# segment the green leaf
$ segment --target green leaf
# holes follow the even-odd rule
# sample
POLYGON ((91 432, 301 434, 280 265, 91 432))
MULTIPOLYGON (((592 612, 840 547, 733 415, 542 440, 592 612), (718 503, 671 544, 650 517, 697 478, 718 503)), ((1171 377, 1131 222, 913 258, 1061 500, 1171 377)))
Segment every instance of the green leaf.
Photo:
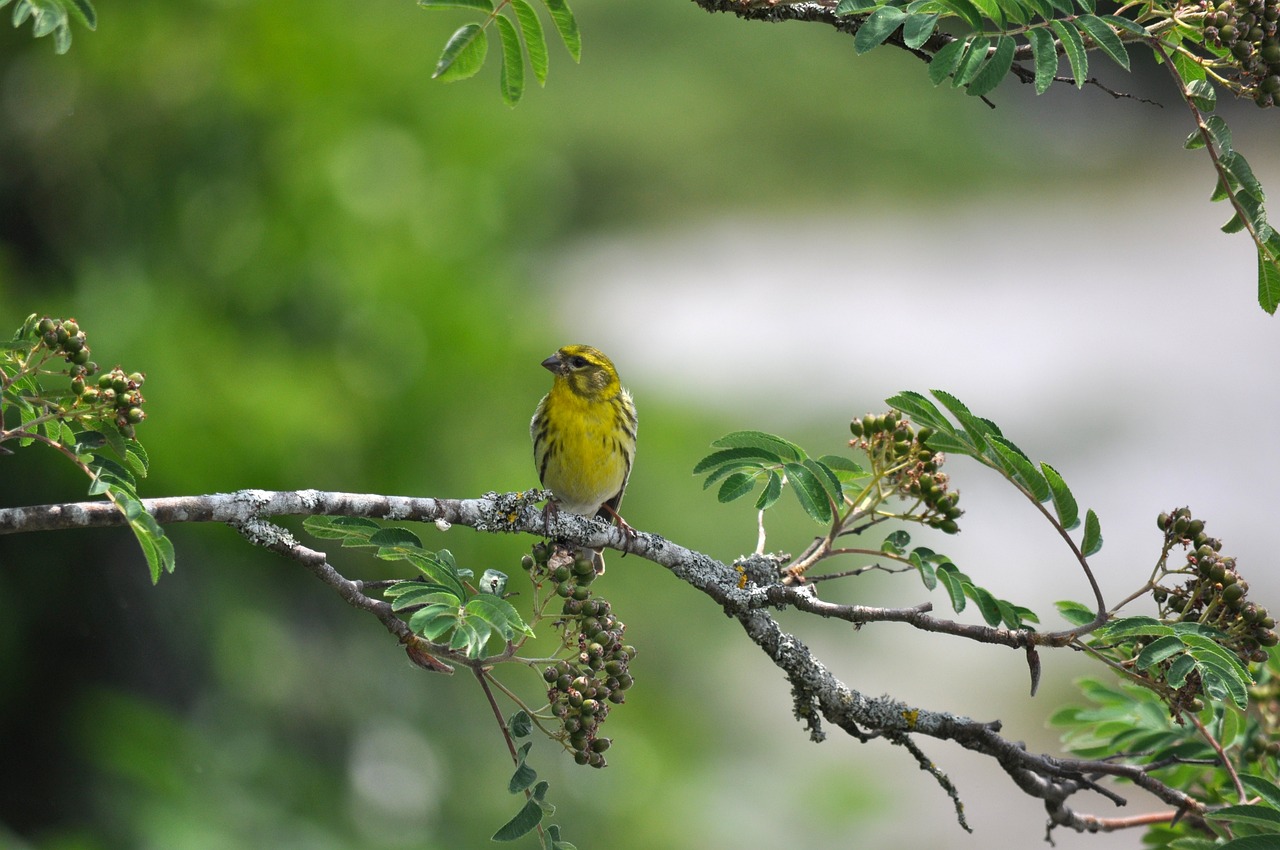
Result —
POLYGON ((1116 28, 1125 30, 1135 35, 1142 36, 1150 36, 1149 32, 1145 26, 1125 17, 1108 14, 1100 16, 1102 20, 1116 28))
POLYGON ((967 89, 967 94, 971 96, 982 96, 993 90, 1004 80, 1012 66, 1016 44, 1013 38, 1001 35, 996 44, 995 50, 990 58, 973 78, 967 89))
POLYGON ((1130 70, 1130 59, 1124 44, 1116 33, 1107 22, 1092 14, 1079 16, 1074 23, 1084 32, 1110 57, 1125 70, 1130 70))
POLYGON ((776 503, 782 492, 782 477, 776 471, 770 470, 766 484, 755 504, 756 509, 761 511, 766 510, 776 503))
POLYGON ((821 523, 830 523, 833 517, 831 503, 823 485, 807 467, 799 463, 786 463, 783 468, 802 508, 814 520, 821 523))
POLYGON ((479 619, 489 626, 506 641, 512 641, 518 632, 532 637, 533 632, 523 620, 515 608, 506 600, 493 594, 481 593, 468 600, 464 608, 467 616, 479 619))
POLYGON ((841 17, 858 14, 867 14, 879 8, 883 4, 874 2, 874 0, 840 0, 835 11, 835 15, 841 17))
POLYGON ((401 611, 412 607, 438 605, 450 608, 459 608, 463 600, 448 588, 430 583, 414 581, 402 581, 384 590, 384 597, 392 599, 392 610, 401 611))
POLYGON ((512 107, 516 106, 524 93, 524 61, 520 39, 515 26, 507 16, 499 14, 495 17, 502 50, 502 59, 500 69, 500 89, 504 103, 512 107))
POLYGON ((757 471, 763 471, 761 464, 755 461, 726 462, 712 472, 703 483, 703 490, 708 489, 711 485, 732 473, 737 472, 747 471, 754 475, 757 471))
POLYGON ((1027 30, 1026 35, 1031 46, 1035 62, 1035 88, 1037 95, 1042 94, 1050 87, 1056 75, 1059 62, 1057 51, 1057 43, 1053 37, 1047 30, 1038 27, 1027 30))
MULTIPOLYGON (((1260 247, 1258 251, 1258 300, 1261 307, 1269 314, 1274 315, 1280 303, 1280 264, 1274 254, 1280 254, 1279 244, 1270 257, 1264 247, 1260 247)), ((1280 242, 1280 240, 1273 237, 1273 241, 1280 242)))
POLYGON ((950 11, 953 15, 962 18, 973 30, 980 30, 983 24, 981 10, 970 0, 937 0, 938 5, 950 11))
POLYGON ((857 30, 854 41, 854 49, 857 54, 863 54, 880 45, 901 26, 908 14, 902 9, 895 6, 882 6, 870 15, 857 30))
POLYGON ((540 85, 545 85, 548 72, 549 58, 545 35, 540 19, 533 7, 527 0, 511 0, 511 6, 514 11, 521 30, 530 65, 534 75, 540 85))
POLYGON ((1267 834, 1274 835, 1280 832, 1280 812, 1266 806, 1258 805, 1234 805, 1215 810, 1208 817, 1233 823, 1246 823, 1266 828, 1267 834))
POLYGON ((1262 776, 1249 774, 1241 774, 1239 778, 1244 786, 1252 795, 1256 795, 1262 798, 1262 802, 1274 809, 1280 809, 1280 787, 1262 776))
POLYGON ((806 456, 802 449, 785 439, 769 433, 748 430, 733 432, 713 441, 712 446, 719 448, 753 448, 769 453, 778 460, 801 460, 806 456))
POLYGON ((1253 676, 1239 660, 1234 653, 1227 650, 1215 639, 1196 634, 1183 634, 1182 639, 1193 656, 1198 660, 1215 659, 1223 666, 1229 669, 1240 681, 1243 687, 1253 683, 1253 676))
POLYGON ((927 590, 931 591, 936 587, 938 579, 936 571, 929 558, 923 557, 919 554, 919 550, 915 550, 909 556, 910 560, 918 569, 923 583, 927 590))
MULTIPOLYGON (((1231 189, 1226 184, 1226 180, 1222 179, 1222 175, 1220 173, 1217 182, 1213 188, 1213 194, 1207 197, 1214 205, 1218 201, 1224 201, 1231 196, 1231 189)), ((1201 139, 1201 147, 1205 147, 1200 133, 1196 133, 1196 137, 1201 139)))
POLYGON ((980 11, 983 16, 995 24, 997 29, 1004 29, 1004 19, 1002 11, 996 0, 973 0, 974 4, 980 11))
POLYGON ((96 12, 90 0, 70 0, 70 8, 75 17, 87 28, 92 31, 96 30, 97 22, 96 12))
MULTIPOLYGON (((533 786, 537 779, 537 772, 525 762, 529 751, 532 746, 532 742, 527 742, 520 747, 518 754, 518 766, 509 781, 508 791, 513 794, 518 793, 533 786)), ((530 725, 528 715, 525 714, 525 724, 530 725)))
MULTIPOLYGON (((521 738, 526 737, 531 734, 533 727, 531 717, 525 710, 522 709, 517 711, 509 718, 507 723, 510 733, 517 738, 521 738)), ((527 754, 527 750, 521 750, 527 754)))
POLYGON ((470 658, 475 659, 483 656, 485 647, 492 633, 488 625, 481 621, 463 617, 458 620, 452 637, 449 642, 450 648, 456 651, 461 650, 470 658))
POLYGON ((1189 98, 1202 112, 1212 112, 1216 106, 1216 88, 1206 79, 1191 80, 1186 84, 1189 98))
POLYGON ((1166 681, 1171 687, 1178 688, 1182 687, 1188 676, 1196 667, 1196 660, 1190 654, 1183 654, 1174 659, 1166 675, 1166 681))
POLYGON ((1070 625, 1079 626, 1091 623, 1095 617, 1095 611, 1087 606, 1077 602, 1068 600, 1063 600, 1055 603, 1058 612, 1070 625))
POLYGON ((322 539, 345 539, 354 536, 366 541, 381 528, 375 521, 364 517, 320 516, 314 516, 304 519, 303 528, 312 536, 322 539))
MULTIPOLYGON (((32 4, 34 9, 33 36, 37 38, 45 36, 61 28, 66 28, 68 21, 67 14, 64 8, 51 0, 33 0, 32 4)), ((65 52, 64 49, 57 52, 65 52)))
MULTIPOLYGON (((952 74, 957 67, 966 44, 964 40, 958 39, 947 44, 937 51, 931 60, 928 69, 929 80, 937 87, 952 74)), ((890 405, 898 406, 898 400, 909 394, 904 393, 889 400, 890 405)), ((918 422, 926 424, 922 418, 912 417, 918 422)), ((898 407, 905 412, 910 412, 904 408, 898 407)))
POLYGON ((939 581, 944 587, 949 595, 953 609, 958 613, 962 612, 966 605, 964 590, 964 576, 953 564, 947 563, 938 567, 936 574, 939 581))
POLYGON ((59 55, 65 54, 69 51, 72 41, 72 36, 70 28, 65 18, 53 29, 53 38, 55 53, 59 55))
POLYGON ((1081 547, 1081 552, 1085 557, 1089 557, 1101 549, 1103 542, 1100 530, 1100 522, 1092 509, 1088 509, 1086 515, 1083 539, 1081 547))
POLYGON ((965 583, 964 590, 967 596, 975 602, 988 626, 998 626, 1002 620, 1000 608, 994 596, 988 591, 983 588, 975 586, 970 583, 965 583))
MULTIPOLYGON (((459 570, 452 563, 452 557, 446 560, 442 557, 448 550, 442 550, 438 554, 422 551, 409 553, 404 557, 431 583, 446 588, 460 599, 466 598, 468 593, 459 579, 465 575, 470 575, 470 571, 459 570)), ((380 557, 387 550, 380 550, 380 557)))
POLYGON ((432 76, 445 81, 454 81, 468 78, 475 75, 483 65, 487 51, 487 38, 480 24, 468 23, 457 29, 445 45, 432 76))
POLYGON ((845 473, 853 477, 867 476, 868 472, 849 456, 828 454, 821 457, 817 460, 837 474, 845 473))
POLYGON ((1051 492, 1054 508, 1060 524, 1065 529, 1074 529, 1079 523, 1079 515, 1077 502, 1063 479, 1055 469, 1043 461, 1040 466, 1046 482, 1051 492))
POLYGON ((1232 150, 1221 156, 1220 162, 1234 179, 1240 190, 1248 194, 1260 203, 1265 200, 1263 190, 1246 159, 1236 151, 1232 150))
POLYGON ((488 13, 493 11, 493 6, 491 0, 418 0, 418 6, 425 9, 454 9, 459 8, 476 10, 488 13))
POLYGON ((1088 67, 1088 58, 1081 35, 1076 29, 1062 20, 1054 19, 1050 24, 1062 44, 1069 61, 1074 79, 1078 89, 1082 88, 1087 79, 1088 67))
POLYGON ((378 528, 368 539, 368 544, 383 548, 397 548, 410 547, 421 550, 422 544, 418 536, 408 529, 401 527, 378 528))
POLYGON ((1253 835, 1232 840, 1220 845, 1216 845, 1214 850, 1275 850, 1276 842, 1274 835, 1253 835))
POLYGON ((1173 635, 1167 635, 1156 640, 1149 644, 1140 652, 1135 661, 1137 668, 1141 670, 1148 670, 1155 665, 1160 663, 1184 652, 1186 647, 1180 637, 1173 635))
POLYGON ((735 472, 724 479, 718 492, 717 496, 719 503, 727 503, 747 495, 755 487, 755 476, 742 472, 735 472))
POLYGON ((843 498, 843 486, 834 471, 819 461, 807 458, 802 463, 816 478, 832 501, 839 504, 843 498))
POLYGON ((1004 438, 993 435, 988 439, 993 451, 993 456, 1014 481, 1019 484, 1039 502, 1049 501, 1053 493, 1045 477, 1016 446, 1004 438))
POLYGON ((935 451, 970 456, 976 455, 976 448, 967 440, 967 435, 944 432, 937 432, 928 438, 926 445, 935 451))
POLYGON ((991 39, 981 35, 970 36, 966 41, 966 49, 952 77, 952 87, 958 87, 967 85, 989 57, 989 50, 991 43, 991 39))
POLYGON ((1233 140, 1231 131, 1224 119, 1217 115, 1212 115, 1205 121, 1205 125, 1215 145, 1222 154, 1233 149, 1233 140))
POLYGON ((543 809, 533 800, 529 800, 516 816, 515 816, 492 836, 491 841, 513 841, 525 835, 537 827, 544 815, 543 809))
POLYGON ((1195 80, 1205 79, 1207 75, 1206 69, 1192 56, 1186 55, 1181 52, 1175 52, 1173 56, 1173 65, 1179 76, 1185 84, 1195 80))
POLYGON ((1220 228, 1223 233, 1232 234, 1242 231, 1246 224, 1237 212, 1220 228))
POLYGON ((956 397, 945 391, 934 389, 932 393, 957 419, 965 429, 968 440, 980 451, 985 450, 986 446, 985 435, 992 430, 987 422, 973 415, 965 405, 956 397))
POLYGON ((565 0, 542 0, 548 10, 555 26, 569 53, 575 62, 580 61, 581 49, 581 38, 576 20, 565 0))
POLYGON ((783 461, 777 452, 769 448, 753 446, 741 446, 717 451, 701 459, 694 467, 692 473, 696 475, 727 463, 746 460, 777 464, 783 461))
POLYGON ((940 15, 936 14, 912 14, 902 26, 903 39, 905 46, 913 50, 922 47, 934 31, 940 15))
POLYGON ((1110 639, 1131 636, 1160 636, 1176 634, 1174 629, 1149 616, 1134 616, 1109 621, 1094 633, 1095 637, 1110 639))
POLYGON ((1209 658, 1198 658, 1199 668, 1205 693, 1215 700, 1222 701, 1229 699, 1240 709, 1244 710, 1248 704, 1247 684, 1230 669, 1209 658))
MULTIPOLYGON (((955 428, 942 412, 926 397, 914 391, 904 391, 886 400, 891 407, 905 414, 919 425, 927 426, 938 432, 954 433, 955 428)), ((963 44, 960 40, 950 44, 963 44)), ((935 56, 934 61, 939 57, 935 56)))

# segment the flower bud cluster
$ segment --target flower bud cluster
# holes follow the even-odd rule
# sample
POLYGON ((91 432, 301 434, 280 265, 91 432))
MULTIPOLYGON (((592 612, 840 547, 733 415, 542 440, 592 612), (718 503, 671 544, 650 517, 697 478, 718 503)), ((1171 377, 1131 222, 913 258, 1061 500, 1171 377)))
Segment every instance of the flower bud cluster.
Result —
POLYGON ((915 428, 911 422, 894 411, 883 414, 867 414, 851 421, 850 428, 854 438, 849 445, 866 452, 874 469, 884 471, 887 479, 904 499, 918 499, 923 508, 922 517, 925 524, 949 534, 959 532, 957 520, 964 513, 958 506, 960 492, 948 489, 949 476, 940 470, 946 456, 927 447, 926 441, 935 432, 929 427, 915 428))
POLYGON ((126 374, 119 366, 99 375, 99 365, 92 361, 86 335, 75 319, 57 319, 45 316, 35 326, 38 343, 56 356, 62 356, 70 366, 66 372, 75 401, 71 409, 59 410, 90 426, 93 419, 112 421, 126 437, 133 438, 135 426, 145 420, 144 399, 140 391, 146 376, 140 372, 126 374))
POLYGON ((1170 621, 1194 621, 1217 629, 1226 635, 1220 642, 1244 663, 1262 663, 1268 660, 1268 649, 1280 643, 1280 638, 1275 631, 1276 622, 1266 608, 1248 599, 1249 584, 1241 577, 1235 558, 1221 554, 1221 541, 1206 535, 1204 521, 1193 518, 1186 507, 1158 516, 1157 525, 1164 532, 1166 548, 1181 546, 1186 548, 1186 567, 1177 574, 1189 575, 1183 584, 1170 588, 1158 585, 1153 592, 1163 620, 1170 621))

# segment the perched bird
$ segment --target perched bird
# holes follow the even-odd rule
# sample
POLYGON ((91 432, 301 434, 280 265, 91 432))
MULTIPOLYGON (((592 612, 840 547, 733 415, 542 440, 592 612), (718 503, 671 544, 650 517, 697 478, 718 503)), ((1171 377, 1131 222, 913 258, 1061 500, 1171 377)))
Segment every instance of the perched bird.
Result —
MULTIPOLYGON (((609 358, 597 349, 584 345, 566 345, 541 363, 554 375, 552 387, 537 407, 530 426, 535 462, 542 486, 554 494, 547 510, 562 510, 581 515, 615 520, 626 533, 632 531, 618 513, 632 466, 636 445, 637 415, 630 393, 621 386, 616 370, 609 358)), ((592 561, 598 574, 605 572, 602 550, 593 550, 592 561)))

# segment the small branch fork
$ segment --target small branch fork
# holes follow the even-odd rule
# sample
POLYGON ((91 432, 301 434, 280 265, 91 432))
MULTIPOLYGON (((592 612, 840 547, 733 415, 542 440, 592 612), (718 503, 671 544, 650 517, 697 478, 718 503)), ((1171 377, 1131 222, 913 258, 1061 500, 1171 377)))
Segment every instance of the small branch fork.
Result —
MULTIPOLYGON (((650 533, 627 534, 612 525, 562 512, 547 520, 537 505, 546 495, 541 491, 485 495, 477 499, 431 499, 314 491, 283 492, 250 490, 233 493, 143 500, 143 506, 161 523, 226 522, 254 544, 299 562, 353 606, 371 614, 408 649, 411 658, 428 669, 453 672, 441 658, 480 670, 495 659, 469 660, 414 635, 386 602, 366 596, 363 583, 346 579, 329 564, 325 553, 303 546, 287 531, 264 517, 330 515, 434 523, 443 530, 456 523, 487 533, 545 534, 578 546, 610 548, 651 560, 715 601, 783 672, 791 686, 797 713, 814 740, 824 740, 823 719, 863 743, 879 737, 904 748, 953 800, 961 826, 968 829, 956 789, 917 745, 918 735, 952 742, 995 759, 1020 789, 1045 803, 1050 825, 1091 832, 1204 814, 1202 803, 1152 777, 1149 767, 1030 754, 1023 744, 1001 738, 999 721, 984 722, 910 706, 887 696, 870 698, 838 680, 798 638, 785 632, 765 609, 787 607, 860 625, 872 622, 901 622, 920 629, 1013 648, 1031 649, 1038 645, 1063 646, 1075 638, 1072 632, 1043 634, 964 624, 932 617, 928 603, 903 609, 830 604, 818 598, 812 585, 763 584, 768 559, 756 555, 733 567, 650 533), (1077 812, 1067 804, 1076 793, 1090 790, 1121 806, 1127 801, 1095 781, 1104 775, 1126 779, 1171 807, 1168 812, 1138 818, 1106 819, 1077 812)), ((0 534, 122 525, 125 520, 109 502, 79 503, 0 509, 0 534)))

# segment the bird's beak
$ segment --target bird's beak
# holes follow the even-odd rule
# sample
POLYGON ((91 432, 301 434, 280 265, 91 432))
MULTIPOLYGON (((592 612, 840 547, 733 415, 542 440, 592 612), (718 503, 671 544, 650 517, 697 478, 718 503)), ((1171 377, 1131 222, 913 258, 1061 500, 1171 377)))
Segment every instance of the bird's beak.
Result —
POLYGON ((548 370, 555 374, 563 374, 563 362, 558 352, 542 361, 541 365, 548 370))

